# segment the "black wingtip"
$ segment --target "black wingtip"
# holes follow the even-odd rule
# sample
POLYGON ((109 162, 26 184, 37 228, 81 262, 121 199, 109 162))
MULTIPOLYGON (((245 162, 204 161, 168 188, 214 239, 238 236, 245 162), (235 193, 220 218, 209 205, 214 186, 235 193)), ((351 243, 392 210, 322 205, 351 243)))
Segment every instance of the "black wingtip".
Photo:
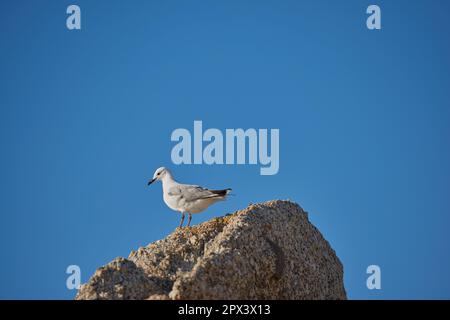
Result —
POLYGON ((224 197, 224 196, 228 195, 231 190, 231 188, 226 188, 228 189, 216 190, 209 190, 213 193, 218 196, 224 197))

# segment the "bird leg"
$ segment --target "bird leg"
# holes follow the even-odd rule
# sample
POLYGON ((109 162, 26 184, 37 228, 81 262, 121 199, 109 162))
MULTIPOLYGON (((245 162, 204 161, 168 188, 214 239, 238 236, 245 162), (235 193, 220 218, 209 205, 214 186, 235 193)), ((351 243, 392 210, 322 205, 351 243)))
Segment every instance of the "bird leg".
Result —
POLYGON ((185 216, 185 215, 184 211, 182 214, 180 223, 179 228, 182 228, 185 216))
POLYGON ((187 225, 189 228, 190 224, 192 217, 191 213, 188 213, 188 223, 187 225))

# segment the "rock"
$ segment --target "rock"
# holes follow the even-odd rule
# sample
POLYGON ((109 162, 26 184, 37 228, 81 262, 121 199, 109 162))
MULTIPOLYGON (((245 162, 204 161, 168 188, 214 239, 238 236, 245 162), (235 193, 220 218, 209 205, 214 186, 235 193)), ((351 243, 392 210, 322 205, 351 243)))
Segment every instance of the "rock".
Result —
POLYGON ((251 205, 245 209, 189 228, 177 229, 165 239, 157 241, 130 254, 128 259, 118 258, 98 270, 90 280, 79 289, 76 299, 347 299, 343 283, 343 267, 334 251, 316 228, 309 222, 307 213, 294 202, 276 200, 259 204, 251 205))

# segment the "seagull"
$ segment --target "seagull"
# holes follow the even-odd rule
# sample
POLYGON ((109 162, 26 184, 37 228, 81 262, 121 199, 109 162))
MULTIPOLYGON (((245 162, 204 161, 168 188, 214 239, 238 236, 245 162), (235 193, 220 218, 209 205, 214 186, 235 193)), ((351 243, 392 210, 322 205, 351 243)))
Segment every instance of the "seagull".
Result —
POLYGON ((148 182, 148 186, 154 182, 159 180, 162 182, 163 192, 163 197, 164 201, 169 208, 182 214, 179 227, 182 228, 186 212, 188 215, 188 221, 187 225, 189 228, 192 217, 192 214, 201 212, 217 201, 224 200, 231 190, 230 188, 219 190, 211 190, 195 185, 180 184, 174 180, 170 171, 164 167, 160 167, 155 172, 152 179, 148 182))

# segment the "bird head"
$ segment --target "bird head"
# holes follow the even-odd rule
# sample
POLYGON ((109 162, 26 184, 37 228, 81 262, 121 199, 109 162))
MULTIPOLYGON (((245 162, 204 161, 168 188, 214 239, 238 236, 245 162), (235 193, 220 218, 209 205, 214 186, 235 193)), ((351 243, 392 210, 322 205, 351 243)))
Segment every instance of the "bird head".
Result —
POLYGON ((148 182, 148 186, 149 185, 158 180, 160 180, 164 178, 167 174, 171 174, 170 173, 168 169, 164 167, 159 167, 155 172, 152 179, 148 182))

